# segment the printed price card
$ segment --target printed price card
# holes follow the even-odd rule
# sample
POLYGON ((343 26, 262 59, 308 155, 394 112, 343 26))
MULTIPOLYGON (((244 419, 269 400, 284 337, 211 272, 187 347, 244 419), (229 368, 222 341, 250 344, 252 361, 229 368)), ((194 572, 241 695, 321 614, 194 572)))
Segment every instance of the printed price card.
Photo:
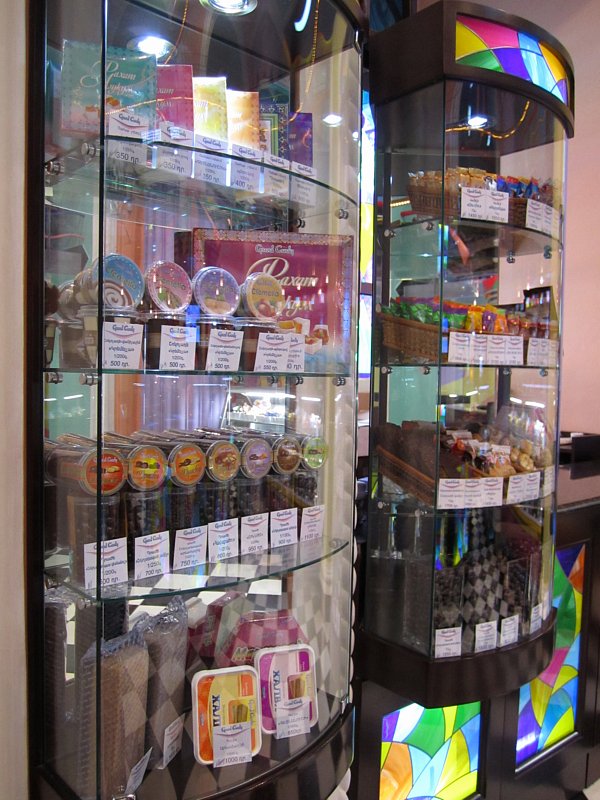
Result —
POLYGON ((164 325, 161 329, 159 364, 159 369, 163 370, 186 371, 193 371, 195 367, 196 330, 192 327, 182 326, 170 326, 164 325))
POLYGON ((156 149, 156 169, 167 172, 175 176, 179 176, 183 178, 188 178, 192 176, 193 166, 193 160, 191 151, 178 150, 170 148, 160 147, 152 149, 156 149))
POLYGON ((465 508, 465 481, 458 479, 449 479, 440 479, 438 483, 438 508, 443 509, 461 509, 465 508))
POLYGON ((481 495, 481 507, 488 507, 501 506, 503 503, 503 491, 504 481, 502 477, 486 477, 479 479, 481 495))
POLYGON ((276 706, 276 730, 275 735, 277 739, 290 738, 297 735, 306 734, 310 732, 310 702, 308 697, 303 697, 280 702, 276 706))
POLYGON ((146 144, 140 143, 116 141, 109 141, 106 143, 107 149, 107 155, 108 159, 123 164, 129 164, 135 166, 146 166, 147 162, 148 149, 146 144))
POLYGON ((518 504, 526 499, 526 474, 517 474, 509 477, 507 497, 506 504, 518 504))
POLYGON ((218 371, 233 372, 238 371, 243 341, 243 332, 224 329, 212 329, 210 333, 206 366, 206 371, 218 371))
POLYGON ((471 347, 470 342, 472 336, 468 333, 464 333, 456 331, 450 331, 449 336, 448 363, 470 363, 470 351, 471 347))
POLYGON ((183 569, 197 566, 206 563, 207 545, 207 526, 196 526, 190 528, 177 530, 175 536, 175 540, 173 560, 173 570, 183 569))
POLYGON ((290 180, 288 174, 271 169, 264 168, 264 194, 268 196, 277 198, 288 199, 290 191, 290 180))
POLYGON ((291 341, 290 334, 284 333, 259 333, 254 372, 286 372, 291 341))
POLYGON ((227 186, 227 167, 230 159, 219 156, 206 153, 195 153, 194 168, 194 179, 215 185, 222 186, 227 186))
POLYGON ((295 373, 303 373, 305 368, 305 336, 300 334, 290 334, 290 346, 288 354, 287 372, 295 373))
POLYGON ((536 632, 541 628, 542 624, 542 604, 540 603, 532 607, 531 611, 530 628, 530 633, 532 634, 536 632))
POLYGON ((472 187, 463 187, 461 189, 461 217, 466 219, 485 220, 487 217, 487 204, 486 197, 487 191, 483 189, 472 187))
POLYGON ((518 642, 519 626, 519 614, 502 619, 500 633, 500 648, 518 642))
POLYGON ((250 762, 252 758, 251 733, 251 721, 213 727, 213 756, 215 768, 250 762))
POLYGON ((140 368, 141 360, 143 334, 144 326, 140 324, 135 324, 111 322, 104 322, 103 327, 102 365, 104 369, 115 369, 136 370, 140 368))
POLYGON ((134 576, 136 580, 144 579, 169 573, 170 543, 169 530, 135 538, 135 553, 134 576))
POLYGON ((509 219, 509 196, 507 192, 501 192, 493 190, 486 192, 487 196, 486 213, 486 219, 493 222, 508 223, 509 219))
POLYGON ((241 555, 264 552, 268 549, 268 531, 269 513, 262 513, 243 517, 241 519, 241 542, 240 551, 241 555))
POLYGON ((536 230, 542 232, 543 228, 544 204, 528 198, 527 202, 526 219, 526 228, 536 230))
POLYGON ((457 657, 461 656, 462 639, 461 638, 461 626, 452 628, 438 629, 435 632, 435 648, 434 655, 436 659, 440 658, 457 657))
POLYGON ((208 539, 209 561, 213 563, 220 561, 224 559, 238 556, 239 552, 238 522, 238 518, 230 518, 230 519, 209 523, 208 528, 208 539))
MULTIPOLYGON (((124 536, 123 538, 101 541, 101 588, 122 583, 126 583, 128 579, 127 540, 124 536)), ((84 582, 86 590, 95 590, 97 583, 97 542, 83 545, 84 555, 84 582)))
POLYGON ((497 644, 497 622, 495 621, 484 622, 480 623, 475 626, 475 652, 482 652, 496 648, 497 644))
POLYGON ((296 544, 298 540, 298 508, 290 508, 271 512, 270 517, 271 539, 271 547, 275 548, 292 544, 296 544))
POLYGON ((502 365, 506 363, 506 346, 508 337, 500 335, 490 335, 487 336, 487 349, 486 362, 489 364, 498 365, 502 365))
POLYGON ((470 334, 470 346, 469 363, 476 364, 482 364, 486 363, 487 355, 487 342, 488 336, 485 334, 470 334))
POLYGON ((523 365, 523 336, 505 336, 506 357, 505 364, 519 366, 523 365))
POLYGON ((302 509, 300 537, 300 541, 308 541, 323 538, 325 510, 325 505, 317 505, 302 509))
POLYGON ((181 749, 184 726, 184 716, 182 715, 167 726, 164 733, 163 748, 163 758, 162 762, 157 769, 163 769, 167 767, 170 762, 181 749))
POLYGON ((230 184, 232 188, 255 193, 259 192, 260 188, 261 166, 257 163, 251 163, 234 160, 231 161, 230 184))

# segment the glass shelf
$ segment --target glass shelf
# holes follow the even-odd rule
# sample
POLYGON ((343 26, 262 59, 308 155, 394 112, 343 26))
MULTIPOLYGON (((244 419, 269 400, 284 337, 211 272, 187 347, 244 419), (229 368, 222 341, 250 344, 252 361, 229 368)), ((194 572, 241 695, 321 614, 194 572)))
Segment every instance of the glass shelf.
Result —
POLYGON ((379 358, 374 361, 374 366, 381 368, 387 368, 391 371, 396 368, 423 367, 457 368, 478 369, 521 370, 538 370, 542 375, 550 371, 558 370, 558 365, 513 365, 505 364, 501 365, 482 362, 477 364, 466 362, 443 362, 439 364, 436 362, 424 360, 400 361, 394 361, 389 358, 385 359, 379 358))
POLYGON ((99 596, 95 591, 88 591, 69 580, 70 555, 68 551, 60 551, 46 557, 45 571, 47 578, 54 583, 67 586, 83 598, 93 602, 116 602, 125 599, 134 600, 196 594, 204 590, 218 591, 267 578, 276 578, 305 568, 325 560, 342 551, 349 545, 348 541, 338 539, 305 541, 275 549, 265 553, 245 555, 174 572, 153 578, 105 588, 99 596))
POLYGON ((235 376, 244 377, 254 376, 259 377, 271 376, 274 384, 280 379, 323 378, 327 377, 345 379, 351 378, 348 370, 334 371, 322 371, 295 373, 260 372, 254 371, 229 373, 218 371, 213 372, 198 370, 187 371, 149 370, 103 369, 59 368, 47 367, 43 370, 46 375, 54 376, 63 374, 70 375, 79 375, 83 377, 82 384, 96 382, 87 380, 88 376, 94 380, 102 375, 147 375, 153 377, 176 378, 180 376, 204 376, 221 377, 232 380, 235 376))

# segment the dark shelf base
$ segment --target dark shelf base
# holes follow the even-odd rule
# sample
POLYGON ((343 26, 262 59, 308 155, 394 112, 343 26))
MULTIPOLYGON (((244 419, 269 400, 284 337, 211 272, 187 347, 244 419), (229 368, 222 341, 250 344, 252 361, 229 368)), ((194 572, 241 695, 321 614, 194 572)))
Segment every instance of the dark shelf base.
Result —
POLYGON ((372 635, 363 629, 358 631, 355 655, 358 676, 363 680, 372 681, 394 693, 426 707, 433 708, 474 702, 510 693, 539 675, 549 665, 553 652, 556 611, 552 610, 550 617, 537 634, 513 646, 457 658, 433 660, 417 652, 372 635))

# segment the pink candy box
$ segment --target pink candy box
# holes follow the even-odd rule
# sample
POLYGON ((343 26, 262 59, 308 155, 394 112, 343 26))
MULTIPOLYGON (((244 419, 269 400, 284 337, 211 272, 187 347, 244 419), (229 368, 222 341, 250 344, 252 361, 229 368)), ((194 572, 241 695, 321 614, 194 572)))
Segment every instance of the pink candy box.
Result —
POLYGON ((242 615, 216 652, 215 659, 215 665, 219 667, 246 665, 253 665, 256 652, 261 649, 301 643, 307 644, 308 640, 294 617, 289 610, 283 609, 272 611, 252 611, 242 615))

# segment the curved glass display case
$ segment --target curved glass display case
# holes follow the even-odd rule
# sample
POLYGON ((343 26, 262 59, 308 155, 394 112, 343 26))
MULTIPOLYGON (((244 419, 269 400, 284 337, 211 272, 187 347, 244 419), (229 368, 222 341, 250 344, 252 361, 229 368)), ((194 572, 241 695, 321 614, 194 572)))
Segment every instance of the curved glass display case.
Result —
POLYGON ((344 778, 352 756, 352 710, 349 699, 356 378, 355 354, 360 104, 359 3, 324 0, 317 4, 211 0, 48 0, 44 23, 45 91, 43 126, 33 129, 33 186, 44 169, 43 202, 32 194, 30 266, 31 312, 39 314, 30 351, 33 376, 30 422, 32 507, 31 527, 32 662, 33 789, 39 797, 156 799, 265 798, 270 783, 282 782, 291 798, 327 797, 344 778))
POLYGON ((366 677, 376 677, 426 706, 462 703, 515 689, 546 666, 552 646, 552 579, 558 427, 563 216, 566 139, 572 132, 573 79, 568 55, 549 35, 520 19, 464 3, 440 3, 376 36, 371 41, 371 98, 375 109, 378 218, 375 247, 376 255, 369 529, 363 650, 366 677), (390 651, 394 669, 381 654, 390 651))

